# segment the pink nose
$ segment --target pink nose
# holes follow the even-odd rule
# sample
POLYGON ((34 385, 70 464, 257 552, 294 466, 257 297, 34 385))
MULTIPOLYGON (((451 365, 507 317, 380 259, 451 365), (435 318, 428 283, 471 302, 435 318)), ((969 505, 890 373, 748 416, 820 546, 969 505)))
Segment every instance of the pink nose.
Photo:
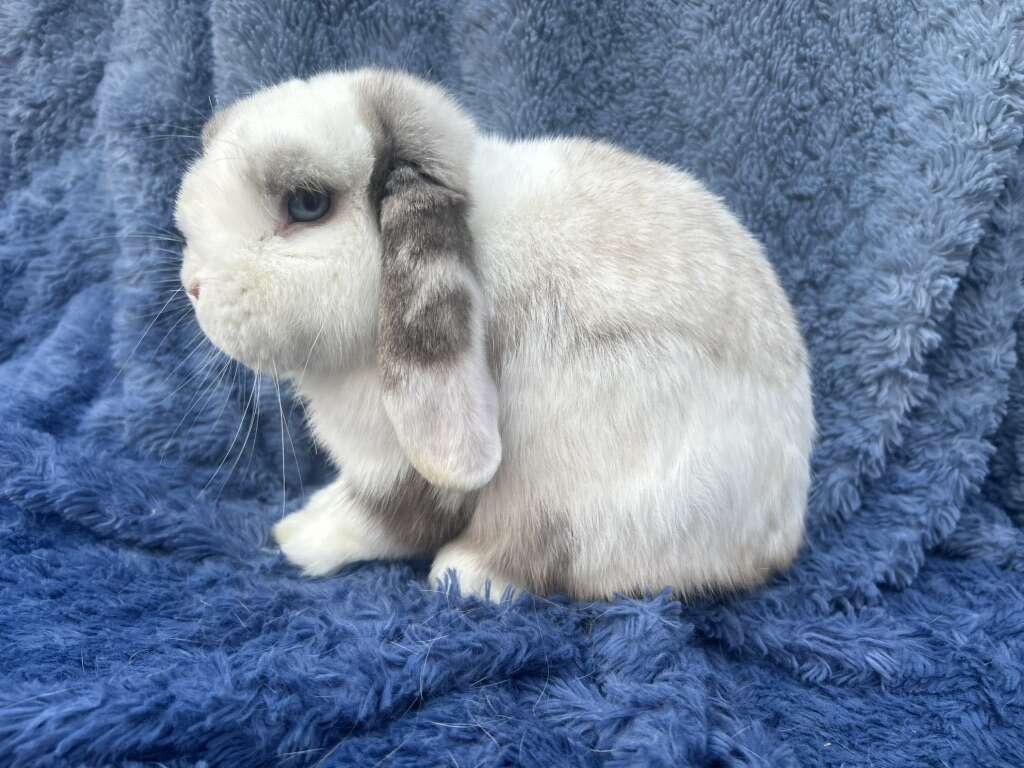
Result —
POLYGON ((197 279, 193 279, 189 284, 187 288, 188 294, 192 296, 194 299, 198 300, 200 293, 200 284, 197 279))

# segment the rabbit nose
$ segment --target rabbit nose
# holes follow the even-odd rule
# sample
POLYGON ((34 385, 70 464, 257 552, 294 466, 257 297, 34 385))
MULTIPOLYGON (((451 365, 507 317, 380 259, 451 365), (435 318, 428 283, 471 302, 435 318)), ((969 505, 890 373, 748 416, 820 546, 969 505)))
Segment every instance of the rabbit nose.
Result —
POLYGON ((188 294, 194 299, 198 301, 200 293, 200 283, 198 279, 193 279, 188 285, 187 290, 188 294))

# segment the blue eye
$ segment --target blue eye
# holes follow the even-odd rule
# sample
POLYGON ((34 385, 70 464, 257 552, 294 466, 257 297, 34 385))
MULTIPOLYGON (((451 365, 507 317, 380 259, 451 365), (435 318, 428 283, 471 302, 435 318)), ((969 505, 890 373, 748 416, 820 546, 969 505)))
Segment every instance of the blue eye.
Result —
POLYGON ((300 189, 289 193, 287 200, 287 210, 291 219, 296 222, 311 222, 320 219, 328 212, 331 202, 331 198, 328 192, 300 189))

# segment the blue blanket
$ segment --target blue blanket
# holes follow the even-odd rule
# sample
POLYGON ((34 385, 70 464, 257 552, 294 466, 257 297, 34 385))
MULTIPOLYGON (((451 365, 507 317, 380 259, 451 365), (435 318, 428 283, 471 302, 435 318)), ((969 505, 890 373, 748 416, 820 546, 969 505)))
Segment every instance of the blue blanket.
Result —
POLYGON ((270 0, 7 0, 0 15, 0 763, 6 765, 621 765, 1019 765, 1024 749, 1024 418, 1024 155, 1024 5, 1018 0, 848 3, 812 0, 680 3, 366 0, 281 3, 270 0), (811 351, 819 424, 808 543, 795 568, 760 591, 686 605, 664 595, 595 605, 532 597, 498 606, 444 596, 426 589, 423 562, 361 564, 328 579, 305 580, 283 562, 267 537, 270 525, 333 472, 311 445, 290 392, 228 364, 202 338, 175 282, 181 247, 170 216, 179 175, 198 147, 197 131, 214 107, 281 78, 371 63, 401 67, 446 83, 486 128, 517 136, 557 133, 602 137, 687 169, 707 182, 761 239, 799 313, 811 351))

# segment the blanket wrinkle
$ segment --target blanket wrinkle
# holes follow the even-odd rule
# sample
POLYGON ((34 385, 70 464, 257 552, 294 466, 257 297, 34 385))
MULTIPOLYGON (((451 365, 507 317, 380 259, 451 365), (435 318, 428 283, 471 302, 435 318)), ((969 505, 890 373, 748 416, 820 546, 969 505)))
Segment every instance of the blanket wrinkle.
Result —
POLYGON ((329 0, 304 4, 254 0, 9 0, 0 12, 0 350, 0 763, 13 766, 672 765, 714 766, 939 765, 1016 766, 1024 747, 1024 109, 1024 1, 839 2, 564 2, 516 0, 329 0), (203 338, 177 282, 181 241, 171 218, 177 185, 211 112, 264 85, 329 69, 372 65, 402 68, 443 83, 484 128, 519 138, 554 133, 603 138, 693 172, 722 197, 762 242, 794 304, 810 349, 818 425, 807 545, 792 570, 757 591, 681 603, 666 593, 597 604, 528 596, 498 606, 427 589, 425 562, 360 563, 329 579, 302 579, 269 540, 269 527, 335 474, 305 430, 301 403, 271 381, 232 364, 203 338))

